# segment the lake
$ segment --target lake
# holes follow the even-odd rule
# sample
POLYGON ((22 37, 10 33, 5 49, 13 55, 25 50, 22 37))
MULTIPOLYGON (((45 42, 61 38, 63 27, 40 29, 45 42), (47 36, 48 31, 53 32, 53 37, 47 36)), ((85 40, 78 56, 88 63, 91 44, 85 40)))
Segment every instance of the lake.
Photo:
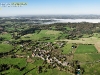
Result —
MULTIPOLYGON (((55 20, 51 22, 45 22, 44 24, 52 24, 52 23, 67 23, 70 22, 71 23, 89 22, 89 23, 100 23, 100 19, 52 19, 52 20, 55 20)), ((45 20, 48 20, 48 19, 45 19, 45 20)), ((50 20, 51 20, 51 19, 50 20)))

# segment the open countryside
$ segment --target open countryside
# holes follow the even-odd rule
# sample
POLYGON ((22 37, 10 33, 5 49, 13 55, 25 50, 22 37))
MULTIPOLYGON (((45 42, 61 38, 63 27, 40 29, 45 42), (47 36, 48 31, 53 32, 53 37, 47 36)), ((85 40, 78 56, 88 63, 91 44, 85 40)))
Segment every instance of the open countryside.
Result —
MULTIPOLYGON (((100 27, 99 23, 88 23, 84 22, 80 23, 58 23, 43 25, 38 25, 34 23, 33 24, 29 23, 25 23, 26 19, 25 19, 21 18, 19 20, 15 18, 15 19, 6 18, 4 19, 1 18, 0 28, 0 72, 1 75, 12 75, 16 74, 21 75, 34 75, 32 74, 39 75, 76 75, 80 74, 85 75, 90 75, 94 74, 99 75, 100 73, 99 69, 100 69, 98 65, 100 65, 100 42, 100 27), (92 74, 91 72, 92 70, 92 74)), ((31 19, 27 19, 28 21, 29 20, 31 19)))

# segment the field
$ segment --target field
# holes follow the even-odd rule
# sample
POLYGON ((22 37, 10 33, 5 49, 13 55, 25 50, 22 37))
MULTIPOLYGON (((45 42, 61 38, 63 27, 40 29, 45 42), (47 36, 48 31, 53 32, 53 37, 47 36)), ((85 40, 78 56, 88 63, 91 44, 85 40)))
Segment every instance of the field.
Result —
POLYGON ((75 53, 96 53, 97 51, 95 47, 93 46, 95 45, 79 45, 78 48, 77 48, 75 53))
POLYGON ((90 37, 86 38, 79 38, 78 40, 74 40, 66 39, 60 41, 68 41, 68 43, 72 43, 83 44, 94 44, 98 42, 100 42, 100 38, 94 37, 90 37))
POLYGON ((26 64, 26 60, 23 58, 19 59, 21 58, 4 58, 6 59, 2 58, 0 60, 0 64, 3 64, 1 63, 6 64, 12 65, 11 64, 20 66, 21 67, 25 66, 26 64))
POLYGON ((97 42, 96 41, 95 46, 99 53, 100 51, 100 42, 97 42))
POLYGON ((72 74, 62 71, 60 71, 56 69, 47 69, 47 72, 46 72, 39 74, 38 73, 36 70, 32 71, 25 75, 32 75, 30 74, 41 75, 70 75, 72 74))
POLYGON ((88 61, 92 62, 100 60, 100 54, 93 53, 95 54, 74 54, 74 60, 79 60, 80 62, 84 62, 88 61))
POLYGON ((63 52, 61 53, 65 54, 68 54, 71 50, 72 44, 67 44, 62 48, 63 52))
POLYGON ((73 60, 78 60, 80 63, 81 67, 85 68, 85 73, 82 75, 96 75, 94 74, 99 75, 100 74, 100 70, 99 72, 100 67, 97 67, 100 65, 99 61, 100 63, 100 53, 96 53, 98 52, 94 45, 79 45, 78 48, 77 48, 73 58, 73 60))
POLYGON ((14 47, 8 44, 0 44, 0 52, 8 52, 14 47))
MULTIPOLYGON (((13 65, 17 65, 21 68, 19 69, 17 69, 13 67, 8 70, 3 71, 2 74, 6 74, 7 72, 7 75, 18 75, 16 74, 20 75, 24 75, 22 74, 28 75, 34 74, 35 75, 72 75, 68 73, 63 71, 59 71, 58 69, 48 69, 44 68, 42 73, 38 73, 38 68, 39 66, 43 66, 42 62, 43 64, 43 60, 36 58, 31 59, 35 62, 30 63, 26 63, 26 59, 22 58, 9 58, 7 59, 0 59, 0 64, 4 63, 3 64, 13 65), (25 67, 25 69, 21 71, 19 70, 22 68, 25 67), (47 72, 43 72, 46 70, 47 70, 47 72), (1 62, 1 60, 2 60, 2 61, 1 62), (26 65, 27 65, 27 66, 26 67, 26 65), (32 69, 32 70, 31 71, 31 69, 32 69), (27 74, 25 74, 25 73, 26 73, 27 74)), ((48 63, 47 65, 44 66, 48 67, 48 63)))
POLYGON ((4 38, 4 40, 10 40, 12 38, 11 34, 7 33, 2 33, 4 34, 0 34, 0 37, 4 38))
POLYGON ((86 69, 84 75, 100 75, 100 66, 99 68, 100 64, 100 63, 93 63, 92 65, 90 64, 86 64, 85 67, 86 69), (91 67, 91 68, 90 69, 90 67, 91 67))
POLYGON ((55 41, 53 40, 57 39, 58 35, 59 37, 61 32, 62 33, 61 31, 57 31, 49 30, 42 30, 38 33, 28 34, 21 37, 21 39, 25 40, 29 39, 34 40, 39 40, 40 39, 45 41, 47 40, 45 39, 48 38, 50 39, 46 41, 49 41, 55 41), (27 39, 27 37, 28 37, 28 38, 27 39))

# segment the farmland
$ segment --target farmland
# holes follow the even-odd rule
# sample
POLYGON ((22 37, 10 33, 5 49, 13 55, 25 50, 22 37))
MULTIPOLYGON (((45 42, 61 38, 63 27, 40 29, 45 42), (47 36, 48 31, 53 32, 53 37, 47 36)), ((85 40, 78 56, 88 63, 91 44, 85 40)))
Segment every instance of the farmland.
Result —
POLYGON ((96 53, 97 51, 95 47, 93 46, 95 45, 79 45, 75 53, 96 53))
POLYGON ((0 52, 7 52, 12 50, 13 46, 12 46, 8 44, 0 44, 0 52))
POLYGON ((81 62, 92 61, 90 62, 97 61, 100 59, 99 55, 100 57, 100 54, 75 54, 74 57, 75 60, 79 60, 81 62))
POLYGON ((99 22, 98 24, 86 23, 59 23, 44 25, 36 25, 33 23, 22 22, 27 20, 29 19, 19 19, 21 20, 15 19, 0 19, 1 20, 0 29, 0 71, 0 75, 75 75, 77 72, 78 67, 80 66, 80 73, 83 75, 94 75, 94 74, 98 75, 100 74, 99 70, 100 68, 97 66, 100 66, 100 34, 99 32, 100 26, 99 22), (90 72, 92 71, 93 73, 90 72))
MULTIPOLYGON (((60 33, 63 33, 61 31, 57 31, 49 30, 41 30, 39 33, 29 34, 22 36, 21 38, 25 40, 29 39, 36 40, 43 39, 44 38, 49 40, 50 41, 54 41, 59 35, 60 37, 60 33), (49 36, 49 37, 48 38, 48 36, 49 36)), ((44 39, 44 41, 45 41, 45 40, 44 39)))
POLYGON ((63 52, 61 53, 65 54, 68 54, 71 50, 72 44, 67 44, 62 48, 63 52))

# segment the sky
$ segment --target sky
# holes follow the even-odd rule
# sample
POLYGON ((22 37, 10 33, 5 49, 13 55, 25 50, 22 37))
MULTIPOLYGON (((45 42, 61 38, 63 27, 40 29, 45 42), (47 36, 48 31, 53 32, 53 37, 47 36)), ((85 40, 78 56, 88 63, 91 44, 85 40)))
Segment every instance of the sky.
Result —
POLYGON ((100 0, 0 0, 0 3, 11 3, 16 2, 18 3, 23 2, 27 3, 27 5, 20 7, 4 7, 0 6, 0 16, 9 16, 24 15, 80 15, 91 14, 100 15, 100 0))

